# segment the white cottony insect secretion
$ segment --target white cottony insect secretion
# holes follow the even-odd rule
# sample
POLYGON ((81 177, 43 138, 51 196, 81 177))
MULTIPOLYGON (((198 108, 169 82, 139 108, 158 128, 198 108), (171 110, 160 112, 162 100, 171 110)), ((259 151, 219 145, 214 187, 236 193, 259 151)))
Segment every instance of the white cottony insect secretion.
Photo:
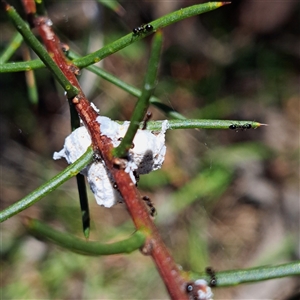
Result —
POLYGON ((203 279, 199 279, 189 284, 188 284, 186 288, 186 290, 189 296, 189 299, 194 300, 212 300, 213 294, 210 287, 208 286, 207 282, 203 279))
MULTIPOLYGON (((162 122, 162 128, 160 133, 156 134, 148 130, 138 130, 133 141, 133 148, 129 150, 127 164, 125 170, 130 176, 133 182, 137 183, 133 171, 136 175, 145 174, 162 167, 166 151, 165 140, 165 133, 168 128, 168 121, 162 122)), ((110 207, 117 203, 122 201, 120 194, 113 186, 110 175, 103 162, 94 161, 80 172, 85 175, 95 196, 97 203, 106 207, 110 207)), ((87 149, 91 144, 90 136, 85 127, 80 127, 74 131, 65 139, 65 143, 62 150, 53 154, 53 159, 65 158, 69 164, 77 160, 87 149)), ((99 117, 96 118, 101 128, 101 134, 109 137, 112 141, 114 147, 118 146, 120 142, 120 138, 123 138, 129 126, 130 122, 125 122, 121 125, 106 117, 99 117)))
POLYGON ((197 287, 201 287, 201 289, 198 289, 197 294, 198 298, 196 299, 203 300, 213 300, 212 297, 213 297, 213 293, 211 292, 211 288, 208 286, 206 281, 202 279, 199 279, 195 281, 195 286, 197 287))

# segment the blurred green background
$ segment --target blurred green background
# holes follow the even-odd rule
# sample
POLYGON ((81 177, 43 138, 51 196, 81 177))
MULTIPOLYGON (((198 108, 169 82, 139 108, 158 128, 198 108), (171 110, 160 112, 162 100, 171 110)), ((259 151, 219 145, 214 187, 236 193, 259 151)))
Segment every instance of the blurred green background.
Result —
MULTIPOLYGON (((299 24, 300 8, 296 1, 262 1, 240 0, 212 12, 174 24, 164 29, 164 45, 158 82, 155 95, 188 118, 254 120, 270 125, 256 130, 239 131, 221 130, 179 130, 166 132, 167 154, 163 169, 141 177, 139 185, 141 193, 150 196, 158 212, 156 223, 165 241, 178 263, 186 270, 203 272, 205 267, 211 266, 217 271, 288 262, 299 258, 299 77, 300 73, 299 24)), ((83 237, 76 182, 72 179, 35 205, 1 224, 1 299, 167 299, 168 295, 150 258, 142 256, 138 251, 132 254, 101 257, 85 257, 38 240, 28 234, 21 223, 23 216, 30 216, 76 236, 83 237)), ((53 162, 53 152, 61 149, 65 138, 71 132, 68 106, 61 89, 46 69, 35 71, 38 94, 38 105, 31 104, 24 73, 0 74, 1 100, 0 110, 1 192, 1 209, 6 208, 52 177, 67 165, 64 161, 53 162)), ((197 1, 120 1, 123 8, 118 14, 93 1, 44 1, 59 38, 82 56, 128 33, 134 28, 197 1)), ((100 113, 113 119, 128 120, 136 101, 133 97, 86 71, 82 71, 80 79, 84 92, 100 109, 100 113)), ((151 40, 150 36, 101 61, 100 66, 126 82, 140 87, 147 64, 151 40)), ((106 242, 123 239, 135 231, 123 204, 110 209, 97 206, 90 192, 90 205, 92 220, 91 240, 106 242)), ((215 299, 296 299, 300 292, 299 284, 293 277, 224 289, 214 289, 215 299)), ((3 51, 15 31, 1 11, 0 47, 3 51)), ((26 48, 23 44, 10 61, 24 60, 26 48)), ((152 106, 153 119, 165 119, 164 115, 152 106)), ((11 1, 21 13, 22 9, 18 1, 11 1)))

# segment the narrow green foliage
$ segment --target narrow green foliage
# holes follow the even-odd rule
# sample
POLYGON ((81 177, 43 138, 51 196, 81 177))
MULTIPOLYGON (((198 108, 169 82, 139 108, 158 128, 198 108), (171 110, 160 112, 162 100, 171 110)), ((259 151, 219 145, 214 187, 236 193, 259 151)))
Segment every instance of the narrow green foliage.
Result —
POLYGON ((145 78, 141 95, 136 105, 130 121, 130 125, 126 133, 119 146, 114 149, 114 155, 118 157, 125 157, 132 144, 135 134, 139 127, 139 124, 143 119, 148 108, 150 98, 153 92, 155 87, 160 56, 163 38, 161 32, 155 34, 153 41, 152 49, 147 72, 145 78))
POLYGON ((13 38, 10 43, 6 46, 5 50, 0 54, 0 64, 2 64, 8 61, 15 52, 20 46, 23 40, 23 38, 21 34, 19 33, 17 33, 13 38))
POLYGON ((58 174, 53 178, 32 192, 22 199, 0 212, 0 223, 11 217, 31 206, 51 192, 61 185, 63 183, 80 172, 83 168, 91 162, 93 155, 93 151, 90 146, 87 151, 77 160, 63 171, 58 174))
POLYGON ((69 99, 76 96, 78 92, 77 88, 72 85, 60 69, 53 60, 46 50, 34 35, 28 27, 28 26, 19 15, 14 8, 10 6, 7 10, 8 15, 13 23, 15 27, 23 37, 26 42, 33 50, 50 70, 55 77, 67 93, 69 99))
MULTIPOLYGON (((147 32, 141 35, 133 36, 132 32, 123 37, 103 47, 99 50, 84 57, 78 59, 74 61, 75 65, 81 68, 86 67, 93 64, 114 53, 126 47, 134 42, 143 38, 152 32, 147 32)), ((162 17, 150 23, 153 27, 153 32, 159 29, 184 19, 207 12, 211 11, 220 7, 225 4, 221 2, 208 2, 210 3, 199 4, 178 10, 162 17)), ((21 62, 17 64, 6 64, 0 65, 0 73, 5 72, 15 72, 44 67, 42 63, 37 61, 33 61, 29 63, 21 62)))
POLYGON ((45 65, 41 60, 37 59, 35 59, 35 60, 19 62, 15 62, 7 63, 0 64, 0 73, 23 72, 24 71, 33 70, 45 67, 45 65))
MULTIPOLYGON (((183 120, 169 120, 169 129, 193 129, 197 128, 208 129, 231 129, 237 131, 242 131, 250 129, 256 129, 261 126, 265 125, 258 122, 250 121, 225 120, 220 120, 198 119, 187 119, 183 120)), ((162 121, 151 121, 147 123, 147 129, 152 130, 160 130, 162 125, 162 121)), ((141 128, 144 124, 139 124, 141 128)))
POLYGON ((164 16, 150 23, 153 27, 155 30, 161 28, 168 26, 174 23, 182 20, 188 18, 208 12, 216 9, 228 3, 222 2, 208 2, 206 3, 198 4, 184 8, 178 10, 164 16))
MULTIPOLYGON (((300 260, 294 262, 273 266, 264 266, 255 268, 240 270, 235 270, 220 272, 216 272, 217 285, 218 287, 231 286, 237 285, 243 283, 259 282, 264 280, 268 280, 277 278, 281 278, 283 277, 300 275, 300 260)), ((197 274, 193 273, 192 275, 193 279, 202 278, 209 282, 211 277, 206 274, 197 274)))
POLYGON ((137 231, 133 234, 128 239, 121 241, 109 244, 105 244, 97 242, 88 242, 67 234, 58 231, 36 220, 30 218, 26 218, 24 223, 29 232, 34 235, 43 238, 45 238, 55 243, 64 248, 66 248, 74 252, 85 255, 97 256, 102 255, 109 255, 123 253, 130 253, 142 247, 145 241, 145 236, 139 231, 137 231))
POLYGON ((28 97, 31 103, 31 104, 36 105, 38 102, 38 97, 39 99, 38 93, 38 89, 36 85, 35 75, 34 75, 33 71, 27 71, 26 73, 27 81, 28 97))

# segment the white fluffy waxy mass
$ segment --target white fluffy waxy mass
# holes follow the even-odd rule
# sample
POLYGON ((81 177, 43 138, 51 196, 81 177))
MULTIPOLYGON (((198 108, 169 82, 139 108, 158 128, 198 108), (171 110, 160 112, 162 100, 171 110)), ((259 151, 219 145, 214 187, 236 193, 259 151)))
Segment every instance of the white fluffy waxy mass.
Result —
MULTIPOLYGON (((162 129, 160 133, 156 134, 148 130, 138 130, 133 141, 133 148, 129 150, 127 164, 125 170, 130 176, 133 182, 137 183, 133 171, 137 175, 146 174, 152 171, 161 168, 166 151, 165 140, 165 133, 168 128, 168 121, 162 122, 162 129)), ((104 162, 94 161, 80 172, 85 175, 95 196, 97 203, 106 207, 110 207, 118 202, 123 201, 118 191, 113 187, 113 183, 110 179, 110 175, 106 169, 104 162)), ((90 137, 85 127, 80 127, 74 131, 65 139, 65 143, 62 150, 53 154, 53 159, 65 158, 69 164, 72 163, 82 156, 91 143, 90 137)), ((120 142, 120 138, 124 137, 130 123, 126 122, 121 125, 106 117, 98 117, 97 120, 100 124, 101 134, 109 137, 112 141, 114 147, 118 146, 120 142)))
POLYGON ((208 286, 206 281, 202 279, 199 279, 195 281, 195 285, 196 287, 198 286, 202 288, 203 289, 199 289, 197 293, 198 298, 196 299, 203 300, 212 300, 213 294, 210 287, 208 286))
POLYGON ((213 300, 213 294, 210 287, 208 286, 207 282, 203 279, 199 279, 191 283, 189 283, 186 288, 189 295, 189 299, 204 300, 213 300))

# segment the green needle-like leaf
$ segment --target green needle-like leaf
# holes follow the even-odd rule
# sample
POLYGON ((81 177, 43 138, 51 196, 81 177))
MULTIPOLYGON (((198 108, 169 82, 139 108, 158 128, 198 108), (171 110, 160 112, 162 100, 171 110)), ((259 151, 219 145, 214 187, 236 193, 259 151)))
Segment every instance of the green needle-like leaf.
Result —
POLYGON ((93 151, 90 146, 87 151, 77 160, 63 171, 58 174, 53 178, 32 192, 22 199, 0 212, 0 223, 11 217, 31 206, 45 196, 54 190, 66 181, 77 174, 87 165, 91 162, 93 155, 93 151))
MULTIPOLYGON (((295 276, 300 275, 300 260, 294 262, 283 264, 275 266, 265 266, 254 268, 242 270, 234 270, 221 272, 217 272, 215 277, 216 277, 217 286, 219 287, 228 286, 232 286, 237 285, 242 283, 259 282, 264 280, 268 280, 278 278, 290 276, 295 276)), ((210 282, 210 276, 206 274, 197 274, 193 273, 192 276, 194 279, 198 278, 202 278, 210 282)))
MULTIPOLYGON (((35 74, 33 70, 29 70, 25 72, 26 83, 27 85, 28 97, 31 104, 36 105, 37 105, 39 97, 38 94, 38 89, 36 83, 35 74)), ((26 45, 23 50, 23 54, 24 60, 30 60, 30 52, 28 47, 26 45)))
POLYGON ((72 85, 60 69, 53 60, 46 50, 34 35, 31 31, 28 26, 24 21, 19 15, 13 7, 7 5, 7 13, 10 19, 16 28, 23 37, 26 42, 40 58, 44 63, 51 71, 55 77, 67 93, 69 99, 76 96, 78 92, 77 88, 72 85))
MULTIPOLYGON (((262 126, 267 126, 267 124, 263 124, 258 122, 251 121, 229 120, 225 120, 203 119, 187 119, 183 120, 168 120, 168 130, 185 129, 229 129, 233 130, 237 132, 239 131, 243 131, 252 129, 256 129, 262 126), (231 128, 231 124, 237 126, 237 128, 231 128)), ((151 121, 147 122, 147 130, 157 131, 161 131, 163 120, 157 120, 155 121, 151 121)), ((141 122, 139 126, 142 129, 144 125, 144 122, 141 122)), ((122 124, 124 122, 118 121, 117 122, 122 124)))
POLYGON ((0 55, 0 64, 2 64, 8 61, 14 53, 20 46, 23 40, 23 38, 21 34, 19 33, 17 33, 13 38, 9 44, 10 45, 7 45, 5 49, 0 55))
POLYGON ((45 67, 45 65, 40 59, 36 59, 34 60, 23 62, 13 62, 0 64, 0 73, 20 72, 31 70, 33 70, 45 67))
MULTIPOLYGON (((267 124, 262 124, 258 122, 250 121, 225 120, 221 120, 199 119, 186 119, 184 120, 168 120, 169 124, 168 129, 193 129, 197 128, 206 129, 231 129, 237 131, 242 131, 250 129, 256 129, 261 126, 265 126, 267 124)), ((160 130, 162 125, 162 121, 151 121, 147 123, 147 129, 152 130, 160 130)), ((144 126, 140 123, 140 127, 144 126)))
POLYGON ((133 113, 131 118, 129 127, 126 133, 119 146, 114 149, 114 155, 118 157, 125 157, 132 144, 135 134, 139 127, 139 124, 143 119, 149 105, 149 100, 154 90, 156 82, 157 74, 158 67, 162 44, 162 40, 163 40, 161 32, 157 32, 154 37, 152 49, 147 72, 145 78, 141 95, 136 105, 133 113))
POLYGON ((27 87, 28 93, 28 97, 30 101, 31 104, 36 105, 38 102, 38 97, 39 99, 38 92, 38 91, 36 83, 34 71, 30 70, 32 71, 28 71, 25 73, 26 77, 27 87))
POLYGON ((58 231, 36 220, 30 218, 26 218, 24 223, 30 233, 39 237, 45 238, 52 241, 62 247, 81 254, 86 255, 96 256, 103 255, 109 255, 123 253, 130 253, 138 249, 143 246, 146 238, 141 232, 137 231, 130 237, 125 240, 109 244, 105 244, 97 242, 88 242, 67 234, 58 231))

